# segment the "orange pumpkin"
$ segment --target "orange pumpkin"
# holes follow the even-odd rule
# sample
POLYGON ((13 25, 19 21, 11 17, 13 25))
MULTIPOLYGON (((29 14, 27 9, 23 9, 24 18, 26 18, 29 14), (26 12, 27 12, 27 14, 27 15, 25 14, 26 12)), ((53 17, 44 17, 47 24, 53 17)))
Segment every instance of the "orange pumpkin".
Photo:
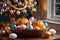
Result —
POLYGON ((26 18, 20 18, 18 19, 17 19, 16 23, 21 25, 24 24, 26 25, 28 23, 28 19, 26 18))
POLYGON ((20 18, 18 18, 15 23, 16 24, 18 24, 19 25, 22 19, 20 18))
POLYGON ((34 20, 32 24, 34 27, 38 27, 37 26, 41 28, 41 29, 45 28, 43 21, 39 20, 35 20, 35 22, 34 20))

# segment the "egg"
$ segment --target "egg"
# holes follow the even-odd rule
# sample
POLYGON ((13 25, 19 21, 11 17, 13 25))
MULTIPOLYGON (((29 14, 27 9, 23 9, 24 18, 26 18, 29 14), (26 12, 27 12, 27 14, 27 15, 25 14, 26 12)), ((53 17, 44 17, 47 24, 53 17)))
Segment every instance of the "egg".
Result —
POLYGON ((47 38, 51 36, 51 32, 47 31, 43 31, 42 36, 42 37, 46 37, 47 38))
POLYGON ((18 29, 20 29, 20 25, 19 25, 15 27, 18 29))
POLYGON ((20 29, 27 29, 27 26, 25 25, 20 25, 20 29))
POLYGON ((16 26, 13 22, 11 25, 12 28, 16 28, 16 26))
POLYGON ((27 28, 29 30, 33 30, 34 29, 32 25, 30 23, 27 28))
POLYGON ((48 23, 45 21, 43 21, 46 28, 48 28, 48 23))
POLYGON ((55 29, 50 29, 49 32, 53 33, 51 34, 56 34, 56 30, 55 29))
POLYGON ((2 8, 0 11, 2 12, 6 11, 2 8))
POLYGON ((13 39, 17 38, 17 34, 13 33, 11 33, 10 35, 9 33, 9 38, 13 39))

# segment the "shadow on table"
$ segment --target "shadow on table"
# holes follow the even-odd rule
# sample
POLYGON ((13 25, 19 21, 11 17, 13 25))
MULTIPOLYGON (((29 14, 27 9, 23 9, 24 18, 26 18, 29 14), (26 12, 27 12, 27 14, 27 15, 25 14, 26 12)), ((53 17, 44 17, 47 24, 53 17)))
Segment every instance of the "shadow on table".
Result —
POLYGON ((60 40, 60 38, 56 38, 58 39, 52 39, 55 40, 60 40))

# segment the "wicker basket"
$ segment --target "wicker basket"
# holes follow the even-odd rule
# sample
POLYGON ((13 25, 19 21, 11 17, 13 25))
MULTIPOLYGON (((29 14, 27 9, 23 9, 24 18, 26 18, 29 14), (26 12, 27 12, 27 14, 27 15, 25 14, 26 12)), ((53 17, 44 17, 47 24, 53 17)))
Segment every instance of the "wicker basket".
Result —
POLYGON ((17 34, 20 38, 24 38, 33 37, 33 38, 37 37, 41 37, 43 30, 24 30, 16 29, 12 29, 12 32, 17 34))

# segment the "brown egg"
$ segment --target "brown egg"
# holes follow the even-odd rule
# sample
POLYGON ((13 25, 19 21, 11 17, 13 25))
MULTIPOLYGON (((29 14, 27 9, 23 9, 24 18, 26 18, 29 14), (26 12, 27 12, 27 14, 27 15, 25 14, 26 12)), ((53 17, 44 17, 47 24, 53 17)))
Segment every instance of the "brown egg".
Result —
POLYGON ((43 31, 42 36, 43 37, 50 37, 51 36, 51 32, 47 31, 43 31))
POLYGON ((5 29, 5 30, 8 34, 11 33, 11 28, 6 26, 5 29))
POLYGON ((35 28, 37 26, 41 28, 41 29, 45 28, 43 21, 39 20, 35 20, 35 22, 34 20, 32 24, 35 28))

